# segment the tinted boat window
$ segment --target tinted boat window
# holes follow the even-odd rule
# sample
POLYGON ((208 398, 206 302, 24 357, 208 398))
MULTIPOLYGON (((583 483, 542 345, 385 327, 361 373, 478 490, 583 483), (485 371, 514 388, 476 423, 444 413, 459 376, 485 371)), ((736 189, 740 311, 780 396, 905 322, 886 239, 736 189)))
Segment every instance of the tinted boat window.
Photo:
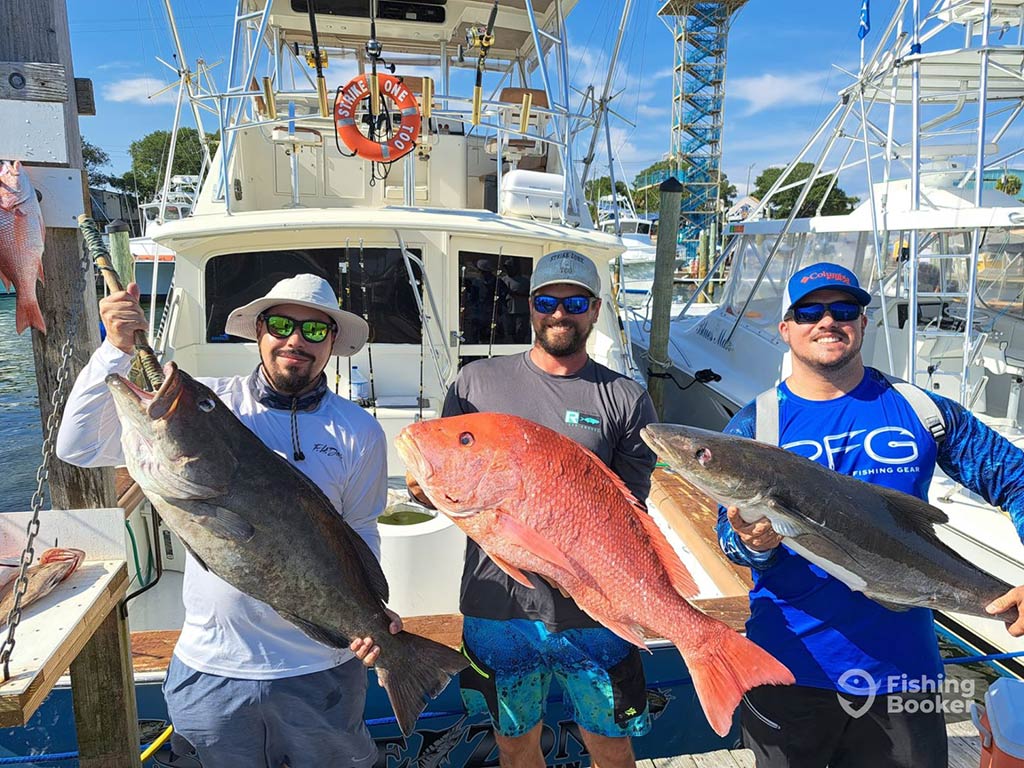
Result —
MULTIPOLYGON (((206 294, 205 298, 206 340, 213 343, 238 342, 244 339, 224 334, 226 318, 232 310, 264 295, 280 280, 302 273, 316 274, 331 283, 339 297, 342 308, 361 316, 365 313, 370 326, 370 341, 374 343, 420 343, 421 331, 418 309, 401 252, 397 249, 377 248, 337 248, 333 249, 302 249, 220 255, 210 260, 205 267, 206 294)), ((413 263, 413 274, 420 280, 420 269, 413 263)), ((419 258, 420 250, 410 249, 419 258)))
POLYGON ((532 337, 529 310, 529 287, 534 261, 528 257, 500 256, 488 253, 459 251, 460 282, 460 328, 464 344, 530 344, 532 337))

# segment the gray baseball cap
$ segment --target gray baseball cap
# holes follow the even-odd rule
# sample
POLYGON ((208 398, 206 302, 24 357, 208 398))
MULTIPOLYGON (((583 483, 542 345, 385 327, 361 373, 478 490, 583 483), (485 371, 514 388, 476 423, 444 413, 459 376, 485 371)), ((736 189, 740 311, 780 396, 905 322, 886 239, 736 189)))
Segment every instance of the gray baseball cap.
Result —
POLYGON ((537 263, 532 274, 530 288, 531 294, 548 285, 563 283, 577 285, 586 289, 595 297, 599 297, 601 292, 601 280, 594 261, 574 250, 559 250, 543 256, 537 263))

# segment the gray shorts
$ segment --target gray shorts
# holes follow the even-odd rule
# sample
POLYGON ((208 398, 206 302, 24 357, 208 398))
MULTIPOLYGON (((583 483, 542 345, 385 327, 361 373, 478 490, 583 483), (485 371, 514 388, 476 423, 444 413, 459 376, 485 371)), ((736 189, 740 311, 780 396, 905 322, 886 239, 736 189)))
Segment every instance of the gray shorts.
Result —
POLYGON ((222 677, 193 670, 175 656, 170 663, 163 689, 170 717, 176 731, 193 745, 204 768, 280 768, 285 764, 291 768, 368 768, 376 761, 377 750, 364 723, 364 711, 367 683, 367 670, 358 659, 318 673, 271 680, 250 680, 222 677))

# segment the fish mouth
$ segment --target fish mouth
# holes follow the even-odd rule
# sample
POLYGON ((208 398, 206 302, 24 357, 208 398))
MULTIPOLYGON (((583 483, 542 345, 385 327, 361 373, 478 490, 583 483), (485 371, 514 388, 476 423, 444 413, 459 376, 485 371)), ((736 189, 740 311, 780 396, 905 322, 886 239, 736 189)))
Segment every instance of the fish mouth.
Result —
POLYGON ((688 455, 695 452, 697 446, 688 439, 679 435, 674 435, 671 447, 668 442, 669 434, 658 424, 651 424, 641 428, 641 436, 645 443, 662 459, 667 459, 677 454, 688 455))
POLYGON ((421 485, 431 476, 432 472, 428 464, 424 460, 414 438, 403 428, 395 438, 395 448, 406 465, 408 470, 421 485))
POLYGON ((144 414, 150 419, 155 421, 171 416, 177 408, 183 389, 181 376, 175 362, 169 362, 163 368, 165 379, 159 389, 154 392, 148 392, 138 387, 125 378, 117 374, 109 374, 105 380, 115 397, 125 403, 132 403, 139 412, 144 414))

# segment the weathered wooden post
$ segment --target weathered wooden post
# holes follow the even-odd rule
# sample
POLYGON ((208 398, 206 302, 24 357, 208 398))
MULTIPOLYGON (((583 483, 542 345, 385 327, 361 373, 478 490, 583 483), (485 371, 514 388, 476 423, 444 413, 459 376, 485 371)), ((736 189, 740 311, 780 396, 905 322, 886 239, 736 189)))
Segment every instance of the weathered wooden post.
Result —
MULTIPOLYGON (((46 225, 43 267, 48 281, 36 291, 49 334, 32 331, 41 416, 45 426, 52 410, 63 343, 70 339, 74 350, 66 390, 99 342, 96 294, 91 265, 85 270, 75 216, 85 210, 87 182, 83 170, 78 114, 94 114, 90 81, 74 79, 65 0, 3 0, 0 9, 0 126, 0 156, 25 161, 36 188, 44 195, 42 205, 46 225), (68 319, 78 318, 73 330, 68 319)), ((82 768, 121 768, 139 765, 139 736, 127 625, 117 609, 111 611, 71 666, 74 704, 82 768)), ((73 509, 115 506, 113 470, 80 470, 51 457, 48 467, 51 501, 55 508, 73 509)))
POLYGON ((670 177, 660 184, 659 234, 656 249, 655 271, 652 288, 651 327, 648 355, 648 390, 660 419, 664 414, 663 397, 665 379, 668 369, 668 343, 677 242, 679 226, 682 186, 675 177, 670 177))

